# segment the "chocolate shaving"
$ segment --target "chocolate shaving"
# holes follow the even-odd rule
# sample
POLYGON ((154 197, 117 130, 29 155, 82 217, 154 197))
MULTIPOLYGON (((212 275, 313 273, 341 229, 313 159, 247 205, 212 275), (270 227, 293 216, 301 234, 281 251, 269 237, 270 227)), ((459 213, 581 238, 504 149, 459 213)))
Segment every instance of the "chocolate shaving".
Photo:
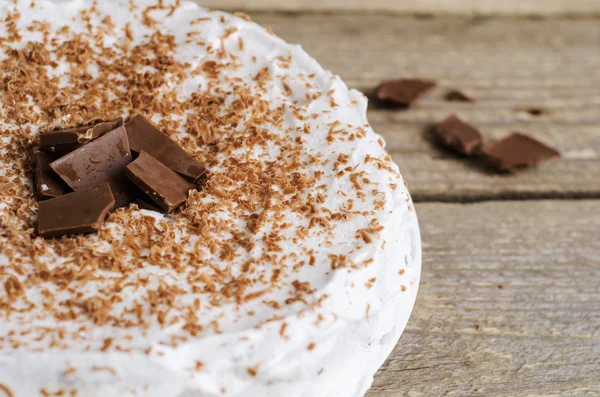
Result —
POLYGON ((106 181, 110 183, 115 197, 117 206, 127 206, 132 200, 128 191, 124 172, 125 166, 132 161, 132 157, 126 132, 125 127, 121 126, 116 129, 62 157, 50 164, 53 170, 74 190, 84 189, 106 181))
POLYGON ((137 115, 126 123, 127 134, 128 134, 131 150, 138 153, 144 151, 157 160, 175 172, 189 180, 196 183, 200 181, 206 174, 206 169, 180 146, 167 135, 158 130, 153 124, 141 115, 137 115))
POLYGON ((472 155, 480 151, 482 146, 482 137, 479 131, 474 126, 463 121, 453 114, 439 124, 433 130, 438 142, 447 147, 463 155, 472 155))
POLYGON ((430 91, 437 85, 435 81, 420 79, 401 79, 399 80, 395 80, 385 81, 381 83, 376 92, 377 99, 385 104, 391 104, 406 107, 410 107, 419 99, 430 91))
POLYGON ((128 165, 125 172, 128 178, 136 184, 151 200, 168 213, 172 211, 186 201, 189 190, 197 188, 194 184, 190 183, 156 159, 143 150, 135 161, 128 165))
POLYGON ((448 92, 445 97, 448 101, 470 102, 475 102, 475 99, 464 92, 456 89, 448 92))
POLYGON ((93 232, 99 230, 109 210, 114 206, 115 202, 109 183, 104 183, 93 187, 66 194, 62 196, 39 202, 38 221, 38 233, 43 237, 47 238, 71 234, 93 232))
POLYGON ((105 134, 123 125, 123 120, 121 117, 110 121, 88 124, 90 125, 55 130, 40 133, 40 150, 50 153, 60 155, 64 155, 105 134))
POLYGON ((484 148, 483 153, 485 157, 491 166, 500 171, 507 172, 513 172, 523 167, 536 165, 543 161, 558 157, 560 157, 560 153, 554 149, 542 143, 527 135, 517 132, 513 132, 512 134, 484 148))
POLYGON ((34 153, 35 160, 34 183, 35 190, 38 200, 43 200, 60 196, 64 194, 65 188, 58 177, 50 167, 51 158, 47 153, 39 152, 34 153))

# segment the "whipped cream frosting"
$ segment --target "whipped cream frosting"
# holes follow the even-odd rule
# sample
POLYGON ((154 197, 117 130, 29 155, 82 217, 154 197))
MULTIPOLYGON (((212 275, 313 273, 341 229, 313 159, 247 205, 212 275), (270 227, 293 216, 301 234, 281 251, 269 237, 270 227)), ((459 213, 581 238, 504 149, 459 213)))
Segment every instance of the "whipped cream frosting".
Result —
POLYGON ((360 397, 369 389, 375 373, 399 339, 414 304, 420 275, 421 253, 417 216, 402 177, 366 119, 367 100, 361 92, 349 90, 340 78, 324 69, 299 46, 289 44, 243 16, 207 10, 190 1, 170 1, 0 0, 0 62, 35 65, 38 52, 50 51, 41 69, 2 70, 0 160, 0 232, 0 388, 13 396, 64 395, 91 396, 222 397, 360 397), (144 113, 210 169, 211 179, 203 191, 191 194, 183 210, 170 216, 131 207, 112 213, 99 234, 46 241, 34 235, 36 211, 26 159, 41 128, 78 123, 82 111, 89 118, 144 113), (71 95, 47 101, 33 91, 29 96, 30 115, 19 118, 12 109, 16 104, 8 91, 19 70, 33 79, 40 73, 71 95))

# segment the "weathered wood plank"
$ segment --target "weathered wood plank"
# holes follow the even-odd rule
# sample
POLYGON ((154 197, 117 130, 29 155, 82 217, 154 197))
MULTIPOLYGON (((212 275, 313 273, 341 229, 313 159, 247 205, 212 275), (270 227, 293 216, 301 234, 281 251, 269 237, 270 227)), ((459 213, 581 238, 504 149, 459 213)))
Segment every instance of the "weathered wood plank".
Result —
POLYGON ((355 11, 413 13, 499 15, 542 15, 575 14, 587 15, 600 12, 600 4, 594 0, 507 0, 501 1, 457 0, 453 1, 441 0, 367 0, 256 0, 249 2, 242 0, 209 0, 200 2, 205 6, 221 8, 272 11, 276 10, 289 11, 313 11, 317 10, 340 11, 355 11))
POLYGON ((254 14, 256 21, 273 27, 276 33, 291 42, 297 42, 326 67, 341 75, 348 85, 369 93, 383 79, 412 76, 436 79, 441 85, 414 108, 406 111, 370 109, 369 118, 374 129, 386 138, 389 150, 399 164, 416 200, 438 200, 551 197, 600 197, 600 23, 595 19, 573 19, 559 18, 543 20, 516 18, 470 18, 444 17, 426 18, 378 16, 254 14), (480 127, 488 142, 515 130, 520 130, 558 148, 563 154, 563 159, 511 176, 493 174, 476 162, 467 162, 433 146, 426 132, 427 128, 453 111, 480 127), (455 86, 470 93, 478 100, 474 105, 444 101, 444 94, 455 86), (544 113, 539 116, 528 114, 526 107, 541 108, 544 113))
POLYGON ((497 202, 466 204, 424 203, 416 206, 422 229, 424 263, 418 299, 407 328, 391 357, 376 376, 374 387, 367 397, 432 396, 600 396, 600 242, 597 237, 600 229, 600 201, 555 201, 497 202))

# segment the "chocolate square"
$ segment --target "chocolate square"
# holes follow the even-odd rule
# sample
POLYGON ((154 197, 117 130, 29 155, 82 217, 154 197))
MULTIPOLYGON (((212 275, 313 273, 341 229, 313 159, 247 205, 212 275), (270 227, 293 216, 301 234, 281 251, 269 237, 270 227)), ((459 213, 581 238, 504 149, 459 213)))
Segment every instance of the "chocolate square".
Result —
POLYGON ((513 172, 523 167, 536 165, 543 161, 555 158, 560 157, 560 153, 554 149, 527 135, 517 132, 513 132, 512 134, 484 148, 483 153, 490 165, 500 171, 507 172, 513 172))
POLYGON ((463 155, 472 155, 479 152, 482 146, 482 137, 477 128, 470 124, 463 121, 454 115, 451 115, 434 128, 434 134, 438 142, 447 147, 463 155))

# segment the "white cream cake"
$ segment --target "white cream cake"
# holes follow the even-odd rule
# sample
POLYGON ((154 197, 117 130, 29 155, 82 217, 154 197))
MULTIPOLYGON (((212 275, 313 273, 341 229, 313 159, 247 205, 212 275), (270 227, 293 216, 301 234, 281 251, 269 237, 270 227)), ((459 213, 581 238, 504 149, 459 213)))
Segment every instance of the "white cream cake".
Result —
POLYGON ((414 206, 397 167, 385 151, 383 139, 367 124, 367 98, 321 66, 298 45, 290 45, 244 16, 207 10, 190 1, 0 0, 0 316, 0 391, 9 397, 58 396, 99 397, 361 397, 372 384, 373 376, 394 347, 408 320, 418 289, 421 260, 420 236, 414 206), (131 206, 112 212, 98 233, 50 239, 39 238, 35 231, 37 208, 31 181, 32 158, 41 131, 59 126, 74 126, 96 119, 127 118, 136 113, 145 115, 211 171, 204 189, 192 192, 180 211, 165 215, 131 206))

